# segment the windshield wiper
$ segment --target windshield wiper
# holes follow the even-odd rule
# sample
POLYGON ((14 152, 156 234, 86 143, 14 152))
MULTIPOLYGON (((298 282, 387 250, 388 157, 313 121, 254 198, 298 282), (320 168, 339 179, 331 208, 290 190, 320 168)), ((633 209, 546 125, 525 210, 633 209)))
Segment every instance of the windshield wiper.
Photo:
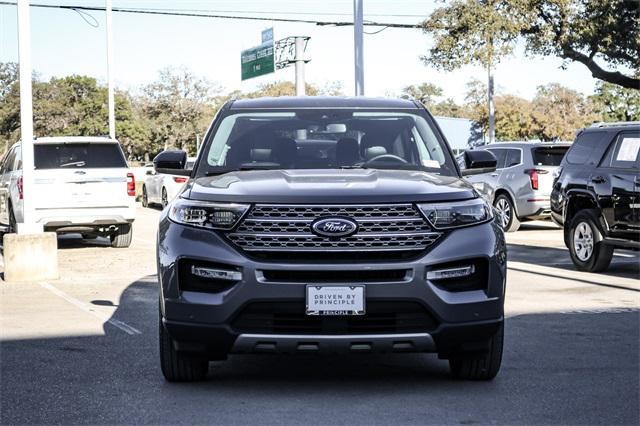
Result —
POLYGON ((244 164, 237 167, 229 168, 231 167, 224 167, 217 169, 213 169, 206 172, 204 176, 213 176, 220 175, 232 172, 240 171, 263 170, 271 170, 284 169, 279 164, 275 163, 265 163, 263 164, 244 164))
POLYGON ((61 164, 60 166, 61 168, 68 167, 73 167, 71 166, 79 167, 83 167, 87 164, 86 163, 85 161, 74 161, 76 162, 72 162, 61 164))

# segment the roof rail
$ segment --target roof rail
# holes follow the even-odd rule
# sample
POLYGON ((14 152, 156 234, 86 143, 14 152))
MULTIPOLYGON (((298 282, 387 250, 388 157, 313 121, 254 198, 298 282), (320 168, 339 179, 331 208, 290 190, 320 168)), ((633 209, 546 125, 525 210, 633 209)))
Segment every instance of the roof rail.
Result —
POLYGON ((598 122, 594 123, 589 127, 593 128, 612 127, 627 126, 640 125, 640 121, 621 121, 619 122, 598 122))

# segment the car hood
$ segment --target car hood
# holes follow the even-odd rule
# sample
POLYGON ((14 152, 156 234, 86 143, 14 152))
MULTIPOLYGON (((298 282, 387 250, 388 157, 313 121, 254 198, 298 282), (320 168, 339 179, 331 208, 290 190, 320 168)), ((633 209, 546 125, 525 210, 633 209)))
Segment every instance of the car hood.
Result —
POLYGON ((471 199, 478 196, 472 186, 459 178, 417 171, 368 169, 345 169, 343 170, 264 170, 231 172, 222 175, 192 179, 183 193, 187 198, 205 201, 283 203, 364 203, 442 201, 471 199))

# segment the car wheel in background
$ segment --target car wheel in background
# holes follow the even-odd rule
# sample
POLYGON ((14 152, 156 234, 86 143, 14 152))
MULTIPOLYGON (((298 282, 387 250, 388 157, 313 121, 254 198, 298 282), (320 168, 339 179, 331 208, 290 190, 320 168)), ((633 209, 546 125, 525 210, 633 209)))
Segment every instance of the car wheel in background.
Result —
POLYGON ((116 231, 110 235, 111 246, 115 248, 125 248, 130 246, 132 239, 132 226, 129 224, 125 224, 123 225, 119 225, 116 231))
POLYGON ((16 233, 17 231, 17 224, 12 206, 10 203, 8 208, 9 218, 9 233, 16 233))
POLYGON ((597 216, 591 209, 578 212, 571 221, 568 238, 571 259, 578 270, 589 272, 597 272, 605 270, 609 265, 612 259, 613 253, 613 247, 605 244, 602 240, 602 233, 597 223, 597 216))
POLYGON ((163 187, 162 190, 161 200, 162 208, 164 209, 168 204, 168 197, 167 193, 166 188, 163 187))
POLYGON ((148 207, 148 196, 147 192, 146 187, 144 184, 142 187, 142 207, 148 207))
POLYGON ((191 356, 176 351, 171 337, 162 322, 162 318, 160 314, 159 323, 159 339, 160 353, 161 369, 164 376, 168 381, 174 382, 197 381, 205 379, 208 371, 208 361, 206 358, 191 356))
POLYGON ((502 323, 498 332, 493 336, 489 342, 488 352, 480 356, 471 358, 451 358, 449 361, 451 374, 457 379, 470 380, 492 380, 500 370, 502 358, 504 337, 504 323, 502 323))
POLYGON ((518 230, 520 226, 520 222, 516 216, 514 206, 508 195, 501 194, 494 200, 494 206, 498 213, 497 220, 499 224, 505 232, 514 232, 518 230))

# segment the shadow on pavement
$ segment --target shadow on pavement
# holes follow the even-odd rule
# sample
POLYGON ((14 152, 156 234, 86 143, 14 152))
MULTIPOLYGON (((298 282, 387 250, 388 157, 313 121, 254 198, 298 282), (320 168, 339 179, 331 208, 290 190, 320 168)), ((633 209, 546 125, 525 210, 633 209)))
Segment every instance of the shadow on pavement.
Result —
MULTIPOLYGON (((510 243, 507 245, 508 255, 508 260, 511 261, 534 264, 532 260, 538 265, 556 268, 573 272, 577 271, 572 262, 568 250, 564 249, 549 247, 543 247, 510 243)), ((640 258, 636 253, 629 251, 620 251, 620 253, 628 253, 632 257, 620 257, 615 255, 608 269, 602 272, 593 274, 595 278, 599 275, 605 275, 615 277, 636 279, 640 278, 640 258)))
POLYGON ((503 370, 493 382, 464 382, 450 379, 446 362, 433 355, 415 354, 333 356, 232 356, 227 362, 211 363, 208 381, 189 384, 171 384, 164 381, 160 372, 157 338, 157 284, 151 276, 131 284, 123 293, 111 318, 137 328, 142 334, 129 335, 105 321, 103 335, 3 341, 0 347, 1 395, 0 424, 47 423, 65 424, 80 423, 228 424, 232 423, 275 424, 409 424, 441 423, 460 424, 489 423, 638 424, 639 331, 640 325, 638 310, 614 313, 534 314, 518 316, 507 320, 503 370))

